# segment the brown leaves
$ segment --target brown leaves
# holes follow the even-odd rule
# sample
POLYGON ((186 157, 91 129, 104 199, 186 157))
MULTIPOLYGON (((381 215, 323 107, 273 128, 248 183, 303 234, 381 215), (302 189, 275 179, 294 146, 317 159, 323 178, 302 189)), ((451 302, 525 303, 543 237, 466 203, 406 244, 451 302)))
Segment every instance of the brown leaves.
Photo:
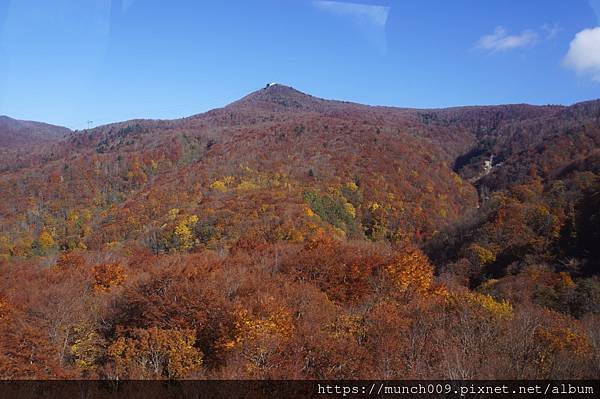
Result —
POLYGON ((121 285, 127 278, 127 275, 123 266, 118 263, 108 263, 94 266, 92 269, 92 283, 93 287, 96 292, 107 292, 113 287, 121 285))
POLYGON ((47 333, 34 323, 26 319, 25 314, 11 306, 7 300, 0 298, 0 379, 37 379, 64 378, 68 376, 68 372, 60 367, 55 350, 50 341, 47 333))
POLYGON ((381 270, 385 261, 385 255, 377 252, 375 248, 357 243, 343 243, 324 236, 306 242, 304 249, 298 255, 283 262, 281 271, 292 275, 299 281, 308 281, 314 283, 334 301, 349 303, 358 301, 371 292, 374 288, 373 284, 381 270))

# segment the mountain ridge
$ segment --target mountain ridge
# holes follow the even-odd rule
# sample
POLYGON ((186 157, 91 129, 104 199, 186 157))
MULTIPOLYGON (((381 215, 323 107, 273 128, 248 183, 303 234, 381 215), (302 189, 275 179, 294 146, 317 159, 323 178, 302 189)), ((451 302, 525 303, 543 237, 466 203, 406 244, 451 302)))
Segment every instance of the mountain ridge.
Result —
MULTIPOLYGON (((320 98, 280 83, 275 83, 252 92, 221 107, 214 108, 197 114, 170 119, 137 118, 117 121, 87 129, 72 130, 62 126, 39 121, 19 120, 6 115, 0 115, 0 121, 9 120, 26 124, 38 124, 71 132, 78 132, 91 130, 108 126, 145 122, 175 122, 188 119, 203 117, 216 112, 246 107, 246 106, 269 103, 284 109, 313 110, 319 106, 357 107, 378 110, 392 110, 402 112, 417 112, 451 113, 458 111, 494 110, 511 109, 530 109, 547 110, 546 114, 553 111, 566 110, 570 108, 581 109, 597 109, 600 105, 600 98, 580 101, 568 105, 560 104, 545 104, 513 103, 491 104, 478 105, 474 104, 443 107, 430 107, 426 108, 382 105, 373 105, 350 101, 320 98)), ((329 109, 319 111, 327 112, 329 109)))
POLYGON ((62 126, 52 125, 47 123, 15 119, 4 115, 0 115, 0 149, 17 149, 25 147, 33 147, 59 140, 64 136, 72 131, 62 126))

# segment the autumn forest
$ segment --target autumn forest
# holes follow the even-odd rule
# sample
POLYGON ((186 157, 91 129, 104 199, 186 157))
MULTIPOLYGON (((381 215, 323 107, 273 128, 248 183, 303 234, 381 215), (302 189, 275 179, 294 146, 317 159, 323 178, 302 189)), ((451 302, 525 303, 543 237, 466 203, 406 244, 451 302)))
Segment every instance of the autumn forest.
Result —
POLYGON ((0 379, 558 379, 597 378, 600 374, 600 99, 568 106, 514 105, 425 109, 377 107, 317 98, 278 83, 254 92, 225 107, 178 120, 134 120, 77 131, 0 116, 0 379))

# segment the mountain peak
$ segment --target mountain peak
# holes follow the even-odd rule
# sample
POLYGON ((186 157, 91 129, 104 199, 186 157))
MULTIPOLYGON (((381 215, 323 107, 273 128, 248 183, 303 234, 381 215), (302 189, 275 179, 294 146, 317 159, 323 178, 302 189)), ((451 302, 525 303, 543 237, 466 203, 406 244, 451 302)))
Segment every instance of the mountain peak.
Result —
POLYGON ((329 101, 318 98, 302 92, 291 87, 277 83, 269 83, 263 88, 253 92, 230 105, 230 107, 246 107, 285 111, 295 110, 312 111, 316 111, 322 108, 329 101))

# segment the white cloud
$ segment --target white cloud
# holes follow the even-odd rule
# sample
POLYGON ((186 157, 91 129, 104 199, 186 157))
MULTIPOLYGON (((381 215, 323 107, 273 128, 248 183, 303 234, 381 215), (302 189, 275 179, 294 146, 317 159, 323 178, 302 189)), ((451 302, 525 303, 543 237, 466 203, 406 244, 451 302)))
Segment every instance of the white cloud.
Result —
POLYGON ((382 29, 384 29, 386 25, 390 7, 374 5, 354 3, 349 3, 334 1, 329 1, 319 0, 312 3, 319 9, 330 13, 336 15, 349 17, 353 19, 358 23, 370 25, 382 29))
POLYGON ((571 41, 569 49, 563 61, 565 66, 574 70, 579 74, 590 76, 595 82, 600 82, 600 27, 588 29, 583 30, 576 34, 574 39, 571 41))
POLYGON ((476 49, 487 50, 492 52, 501 51, 505 51, 518 48, 531 46, 537 43, 539 39, 539 35, 531 30, 526 30, 517 35, 509 35, 504 27, 498 26, 492 34, 485 35, 480 38, 476 44, 476 49))
POLYGON ((328 14, 347 19, 354 23, 359 31, 381 52, 385 53, 387 49, 385 28, 386 28, 390 7, 368 4, 333 1, 318 0, 312 2, 313 6, 319 10, 328 14))

